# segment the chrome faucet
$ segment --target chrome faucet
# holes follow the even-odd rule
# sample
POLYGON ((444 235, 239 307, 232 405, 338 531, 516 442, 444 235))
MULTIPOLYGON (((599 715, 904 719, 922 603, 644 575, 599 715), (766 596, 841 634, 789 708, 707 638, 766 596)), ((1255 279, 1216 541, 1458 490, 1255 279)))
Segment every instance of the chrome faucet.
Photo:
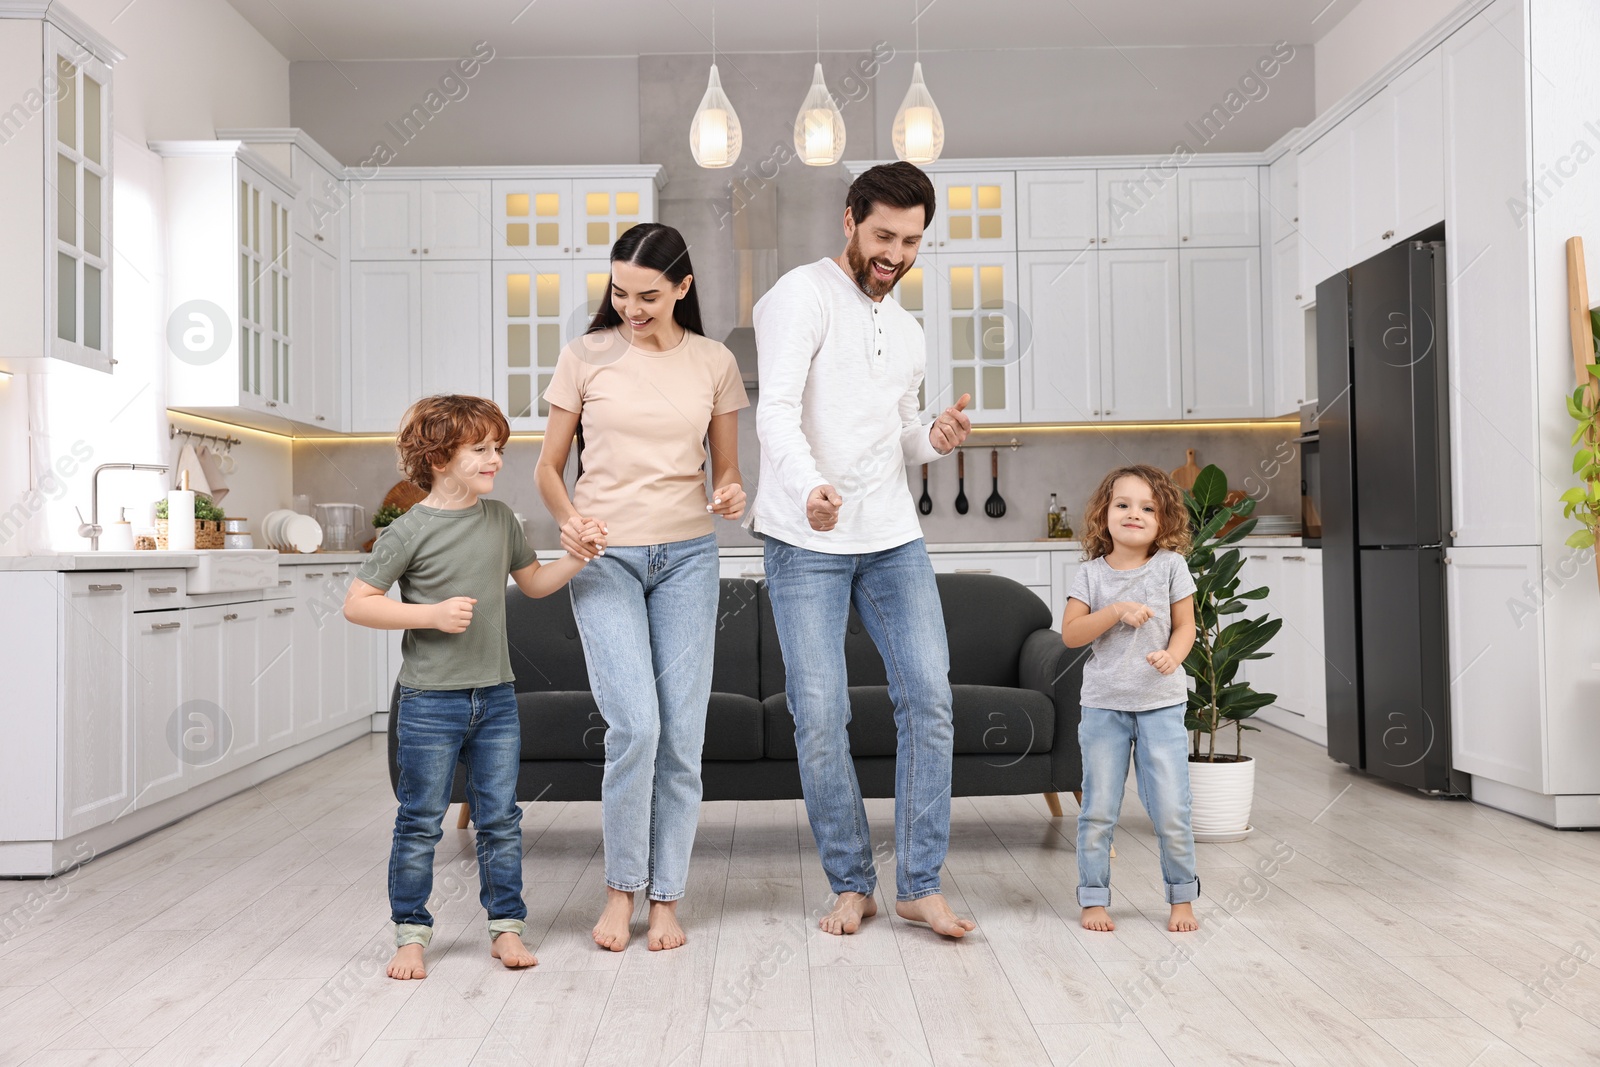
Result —
POLYGON ((101 472, 108 469, 119 470, 162 472, 168 471, 169 467, 164 465, 129 463, 108 463, 97 466, 93 472, 91 490, 91 516, 88 522, 82 521, 81 509, 76 509, 80 520, 78 535, 87 538, 90 542, 91 550, 98 550, 98 542, 104 528, 98 523, 98 480, 101 472))

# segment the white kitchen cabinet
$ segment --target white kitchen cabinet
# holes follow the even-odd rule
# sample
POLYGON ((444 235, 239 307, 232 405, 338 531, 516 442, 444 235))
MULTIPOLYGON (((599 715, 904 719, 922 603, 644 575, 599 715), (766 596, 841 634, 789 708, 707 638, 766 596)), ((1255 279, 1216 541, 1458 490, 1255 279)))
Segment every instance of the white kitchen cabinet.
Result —
POLYGON ((220 759, 200 769, 199 777, 208 779, 237 768, 265 754, 257 686, 267 662, 263 638, 263 605, 259 602, 221 606, 220 638, 222 694, 220 705, 228 723, 228 735, 231 739, 220 759))
POLYGON ((1100 417, 1117 421, 1179 419, 1183 411, 1179 324, 1180 256, 1176 249, 1098 252, 1100 315, 1101 395, 1100 417))
POLYGON ((592 317, 608 297, 609 263, 604 260, 576 261, 548 260, 494 263, 493 397, 506 413, 513 430, 542 430, 549 415, 543 393, 549 384, 561 349, 571 340, 584 334, 592 317))
POLYGON ((1300 290, 1300 252, 1298 235, 1292 233, 1272 247, 1270 296, 1271 306, 1270 354, 1266 362, 1271 373, 1265 414, 1270 417, 1298 412, 1301 406, 1315 399, 1316 384, 1306 365, 1304 294, 1300 290))
MULTIPOLYGON (((1052 578, 1051 589, 1052 626, 1060 631, 1069 592, 1078 572, 1084 564, 1082 548, 1068 548, 1051 551, 1052 578)), ((1078 649, 1079 654, 1086 654, 1088 649, 1078 649)))
POLYGON ((290 573, 293 584, 292 640, 294 645, 291 691, 292 737, 299 742, 322 730, 328 708, 334 706, 325 699, 325 677, 338 670, 343 651, 343 640, 331 648, 326 634, 337 624, 348 625, 340 613, 340 604, 327 585, 327 568, 318 564, 280 568, 290 573))
POLYGON ((1350 151, 1355 164, 1351 169, 1350 214, 1350 248, 1345 266, 1361 262, 1391 246, 1394 239, 1396 158, 1394 100, 1392 93, 1384 91, 1367 101, 1340 125, 1349 127, 1350 151))
POLYGON ((1020 250, 1060 251, 1085 249, 1096 245, 1098 233, 1097 173, 1093 170, 1062 170, 1058 171, 1021 171, 1016 174, 1017 246, 1020 250))
POLYGON ((309 384, 297 380, 291 317, 293 184, 238 140, 203 142, 151 142, 163 159, 168 219, 167 295, 167 406, 222 418, 280 427, 279 419, 299 419, 307 406, 300 397, 309 384))
POLYGON ((1298 156, 1294 151, 1286 151, 1275 160, 1268 168, 1268 232, 1274 245, 1299 230, 1298 156))
POLYGON ((1019 252, 1019 303, 1022 310, 1021 415, 1022 422, 1087 422, 1101 419, 1101 386, 1100 313, 1098 253, 1085 249, 1067 252, 1019 252))
POLYGON ((134 730, 129 669, 132 647, 131 581, 124 572, 83 572, 64 575, 63 645, 66 659, 62 666, 63 703, 61 748, 63 795, 60 832, 67 836, 109 822, 130 809, 135 802, 134 730))
POLYGON ((1182 357, 1184 418, 1258 418, 1264 413, 1261 332, 1261 278, 1259 249, 1253 248, 1182 249, 1178 254, 1180 277, 1180 340, 1182 357))
POLYGON ((760 554, 748 556, 719 556, 719 578, 765 580, 764 557, 760 554))
POLYGON ((1142 169, 1102 170, 1098 172, 1099 218, 1098 229, 1100 249, 1176 249, 1179 245, 1178 176, 1162 176, 1154 166, 1142 169))
POLYGON ((294 233, 308 240, 316 248, 337 258, 343 255, 348 191, 341 174, 331 170, 300 145, 292 145, 290 177, 299 187, 293 210, 294 233))
MULTIPOLYGON (((1459 770, 1538 793, 1545 792, 1547 777, 1545 742, 1547 736, 1544 665, 1545 646, 1544 617, 1529 591, 1539 591, 1544 584, 1541 549, 1531 546, 1505 547, 1452 547, 1446 551, 1446 591, 1448 623, 1452 765, 1459 770)), ((1585 569, 1579 580, 1592 581, 1594 576, 1585 569)))
POLYGON ((1053 614, 1057 614, 1052 603, 1052 584, 1051 553, 1047 551, 1031 552, 940 552, 928 553, 934 572, 940 574, 991 574, 1008 578, 1030 589, 1053 614))
POLYGON ((1335 127, 1299 153, 1297 161, 1299 187, 1300 287, 1307 307, 1315 302, 1315 288, 1322 281, 1351 264, 1351 225, 1354 160, 1350 125, 1348 120, 1335 127))
POLYGON ((1260 168, 1253 166, 1237 167, 1186 167, 1179 170, 1177 178, 1179 244, 1184 248, 1258 246, 1261 239, 1260 227, 1261 185, 1260 168))
POLYGON ((357 432, 394 433, 405 410, 421 394, 422 308, 420 263, 374 261, 350 263, 350 341, 351 365, 350 430, 357 432))
POLYGON ((1280 630, 1263 650, 1271 654, 1265 659, 1248 661, 1241 666, 1237 679, 1248 681, 1255 691, 1275 694, 1275 703, 1257 712, 1262 721, 1272 723, 1321 744, 1326 744, 1326 714, 1322 569, 1320 549, 1261 548, 1246 543, 1238 546, 1246 559, 1239 578, 1241 592, 1265 585, 1269 591, 1266 600, 1247 602, 1243 618, 1259 618, 1265 615, 1283 620, 1280 630))
POLYGON ((1437 48, 1408 69, 1344 121, 1350 126, 1354 166, 1352 172, 1350 264, 1359 263, 1444 218, 1443 183, 1443 114, 1441 53, 1437 48))
POLYGON ((493 257, 497 259, 541 261, 559 258, 606 259, 614 241, 635 224, 655 221, 656 191, 653 177, 594 174, 580 177, 543 176, 518 179, 497 179, 492 182, 493 257))
POLYGON ((141 611, 133 616, 134 720, 135 785, 138 807, 146 807, 184 791, 184 764, 179 739, 188 691, 187 676, 190 669, 189 636, 185 628, 187 610, 141 611))
POLYGON ((485 397, 491 392, 492 356, 492 292, 493 264, 486 261, 429 262, 421 265, 422 341, 420 348, 421 395, 452 393, 485 397))
POLYGON ((292 744, 294 732, 293 616, 299 611, 297 604, 264 602, 261 607, 257 654, 259 676, 254 687, 257 711, 256 716, 264 755, 280 751, 292 744))
POLYGON ((1013 253, 940 254, 930 263, 934 284, 941 288, 941 316, 936 320, 938 371, 930 363, 929 380, 939 383, 938 396, 928 396, 929 406, 942 408, 967 393, 972 398, 966 410, 975 425, 1017 422, 1021 412, 1019 362, 1022 342, 1017 299, 1017 256, 1013 253))
POLYGON ((938 324, 944 321, 944 309, 948 288, 941 283, 942 275, 938 267, 938 257, 932 253, 921 253, 914 265, 902 277, 890 296, 909 312, 923 329, 926 347, 924 379, 919 391, 919 411, 937 413, 958 398, 950 394, 945 372, 938 324))
POLYGON ((296 383, 291 412, 299 420, 331 433, 345 429, 341 384, 345 360, 342 311, 343 275, 338 258, 298 232, 292 240, 290 332, 295 341, 291 349, 291 381, 296 383))
POLYGON ((936 190, 937 207, 933 223, 922 244, 922 251, 937 251, 941 254, 1008 251, 1017 249, 1016 175, 1011 171, 988 171, 984 172, 937 172, 930 175, 936 190))
POLYGON ((351 193, 350 256, 351 260, 406 260, 487 259, 491 251, 491 183, 486 180, 397 180, 381 179, 360 183, 351 193))

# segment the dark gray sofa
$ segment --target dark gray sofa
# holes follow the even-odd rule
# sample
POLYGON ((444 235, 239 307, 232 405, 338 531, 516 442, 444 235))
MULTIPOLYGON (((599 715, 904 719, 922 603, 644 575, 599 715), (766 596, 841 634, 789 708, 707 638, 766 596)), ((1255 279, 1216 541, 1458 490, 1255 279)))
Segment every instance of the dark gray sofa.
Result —
MULTIPOLYGON (((1082 651, 1065 648, 1048 612, 1032 592, 1010 579, 992 575, 954 574, 937 576, 949 642, 955 731, 952 790, 955 796, 1045 793, 1053 812, 1059 813, 1055 793, 1081 790, 1081 759, 1077 740, 1082 651)), ((780 646, 764 582, 723 578, 703 762, 704 799, 799 799, 802 794, 780 646)), ((600 800, 606 726, 589 690, 585 657, 566 589, 543 599, 528 599, 512 586, 507 593, 507 627, 522 727, 522 760, 518 800, 600 800)), ((896 736, 884 665, 853 609, 844 636, 852 716, 848 736, 864 796, 893 797, 896 736)), ((391 784, 396 781, 396 689, 388 735, 391 784)), ((455 803, 466 799, 460 772, 451 797, 455 803)))

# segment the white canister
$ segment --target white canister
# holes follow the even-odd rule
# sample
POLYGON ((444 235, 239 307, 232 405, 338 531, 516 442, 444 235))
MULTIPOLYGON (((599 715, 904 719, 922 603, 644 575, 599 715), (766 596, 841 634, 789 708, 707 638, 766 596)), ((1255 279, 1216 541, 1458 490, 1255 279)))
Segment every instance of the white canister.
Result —
POLYGON ((195 551, 195 491, 175 488, 167 493, 168 510, 168 525, 167 548, 173 551, 195 551))
POLYGON ((106 526, 100 539, 99 545, 100 551, 125 552, 134 550, 134 542, 132 526, 127 517, 127 508, 121 508, 121 519, 106 526))

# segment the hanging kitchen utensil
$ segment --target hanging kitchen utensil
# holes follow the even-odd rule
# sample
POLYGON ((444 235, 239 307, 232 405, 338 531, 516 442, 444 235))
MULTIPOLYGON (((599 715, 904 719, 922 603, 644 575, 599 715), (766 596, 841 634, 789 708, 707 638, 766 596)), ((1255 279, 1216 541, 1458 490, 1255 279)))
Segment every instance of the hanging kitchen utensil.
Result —
POLYGON ((933 503, 929 493, 929 465, 925 463, 922 466, 922 493, 918 503, 919 512, 923 515, 931 514, 933 503))
POLYGON ((958 451, 958 494, 955 500, 955 508, 958 514, 965 515, 968 511, 968 501, 964 491, 964 452, 958 451))
POLYGON ((1172 479, 1177 485, 1186 490, 1192 490, 1196 480, 1202 470, 1195 463, 1196 454, 1193 448, 1186 450, 1186 463, 1171 472, 1172 479))
POLYGON ((1006 505, 998 490, 998 449, 991 449, 991 458, 992 491, 985 503, 985 514, 994 519, 998 519, 1004 516, 1006 512, 1006 505))

